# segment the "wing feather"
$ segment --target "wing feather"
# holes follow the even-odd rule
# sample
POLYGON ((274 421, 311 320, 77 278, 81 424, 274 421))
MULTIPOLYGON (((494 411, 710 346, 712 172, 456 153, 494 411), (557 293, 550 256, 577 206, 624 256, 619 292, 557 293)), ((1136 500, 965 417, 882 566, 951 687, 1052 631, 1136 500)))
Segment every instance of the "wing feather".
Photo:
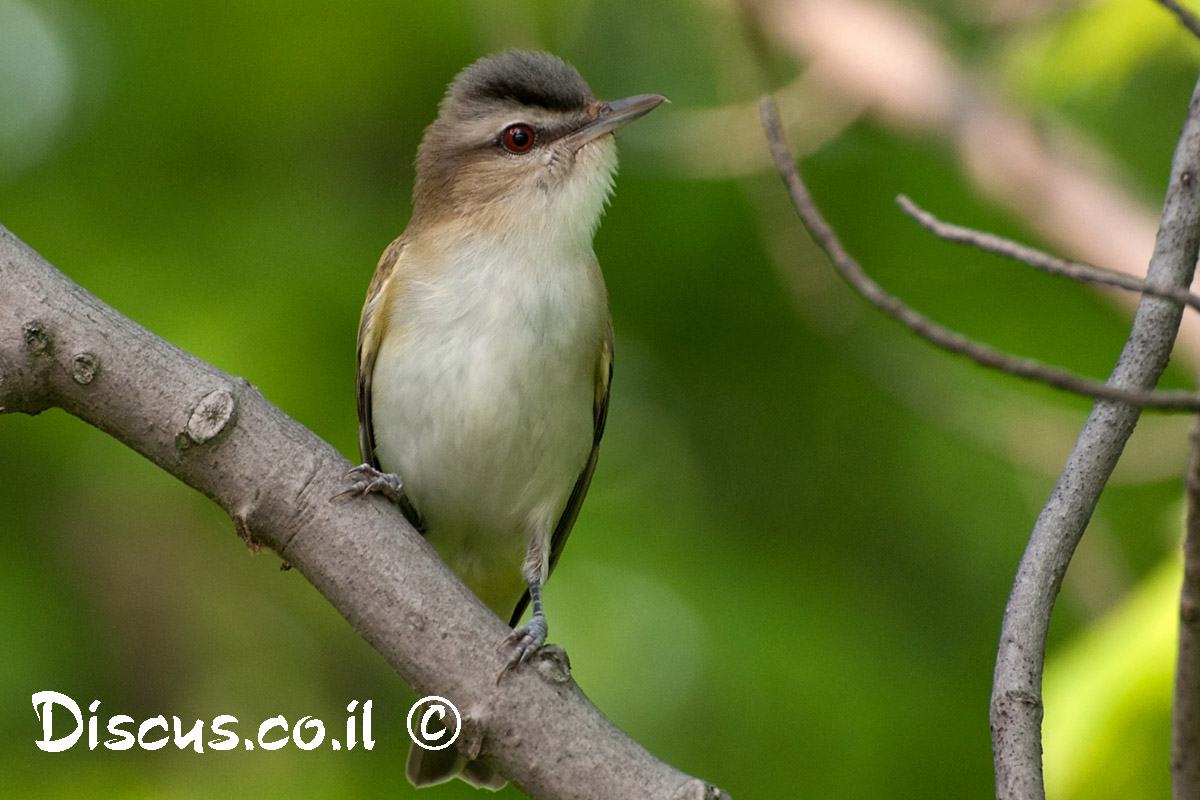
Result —
MULTIPOLYGON (((375 364, 388 324, 387 308, 389 295, 396 290, 396 269, 406 244, 403 235, 392 242, 382 255, 369 287, 360 322, 357 351, 356 397, 359 422, 359 439, 360 455, 364 463, 382 471, 387 471, 380 463, 376 451, 372 403, 372 387, 375 364)), ((402 494, 397 503, 401 511, 418 532, 425 534, 427 522, 406 495, 402 494)))
POLYGON ((362 462, 381 470, 375 450, 372 409, 372 386, 374 366, 387 327, 387 317, 384 311, 388 285, 404 247, 403 236, 393 241, 383 254, 372 278, 362 312, 358 334, 357 359, 356 395, 359 425, 359 445, 362 462))

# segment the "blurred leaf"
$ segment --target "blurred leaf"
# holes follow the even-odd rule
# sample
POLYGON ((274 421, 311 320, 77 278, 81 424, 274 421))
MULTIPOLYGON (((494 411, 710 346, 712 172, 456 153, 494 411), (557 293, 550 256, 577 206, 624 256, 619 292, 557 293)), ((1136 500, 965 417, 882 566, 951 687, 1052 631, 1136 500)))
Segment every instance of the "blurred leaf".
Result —
POLYGON ((1170 708, 1176 646, 1181 561, 1177 556, 1165 562, 1143 580, 1134 593, 1104 619, 1057 650, 1046 666, 1044 682, 1045 715, 1044 728, 1046 795, 1067 798, 1115 798, 1169 796, 1166 755, 1169 751, 1170 708))

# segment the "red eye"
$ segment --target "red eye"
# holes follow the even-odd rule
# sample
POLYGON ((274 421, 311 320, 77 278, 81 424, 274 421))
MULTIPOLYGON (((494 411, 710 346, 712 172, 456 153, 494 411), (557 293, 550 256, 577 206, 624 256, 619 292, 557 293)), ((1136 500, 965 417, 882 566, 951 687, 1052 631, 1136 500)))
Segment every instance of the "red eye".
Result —
POLYGON ((521 123, 512 125, 505 129, 502 138, 504 147, 512 153, 524 153, 531 149, 534 143, 534 132, 529 125, 521 123))

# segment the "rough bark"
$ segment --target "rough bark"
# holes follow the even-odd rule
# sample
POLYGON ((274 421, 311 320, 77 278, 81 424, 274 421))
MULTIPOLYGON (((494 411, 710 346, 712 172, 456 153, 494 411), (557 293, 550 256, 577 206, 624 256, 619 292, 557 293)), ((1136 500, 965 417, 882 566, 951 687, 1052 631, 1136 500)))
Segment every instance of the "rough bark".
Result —
POLYGON ((0 225, 0 412, 36 413, 57 406, 103 430, 217 502, 232 517, 246 541, 272 549, 304 575, 375 649, 418 691, 449 698, 465 717, 459 746, 471 756, 485 752, 506 776, 533 798, 659 798, 673 800, 727 797, 724 793, 661 762, 619 730, 584 695, 552 648, 496 683, 506 659, 496 648, 508 630, 457 578, 393 507, 381 498, 330 500, 344 486, 340 479, 351 464, 332 447, 270 403, 247 380, 231 376, 159 338, 90 295, 0 225))

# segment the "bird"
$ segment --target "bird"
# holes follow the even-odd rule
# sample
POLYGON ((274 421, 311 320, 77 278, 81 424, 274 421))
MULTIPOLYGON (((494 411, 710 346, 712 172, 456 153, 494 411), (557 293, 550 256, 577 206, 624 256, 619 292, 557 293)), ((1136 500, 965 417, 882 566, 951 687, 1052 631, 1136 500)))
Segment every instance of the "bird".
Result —
MULTIPOLYGON (((591 483, 607 415, 613 367, 613 335, 607 289, 593 247, 593 238, 614 187, 617 153, 613 132, 665 102, 663 95, 642 94, 611 101, 597 100, 575 67, 549 53, 511 50, 477 60, 453 78, 418 148, 411 221, 383 253, 369 286, 358 331, 356 392, 362 464, 347 472, 347 495, 382 494, 390 499, 474 593, 514 629, 498 646, 509 655, 497 681, 544 645, 548 629, 541 591, 559 559, 591 483), (531 618, 519 624, 528 605, 531 618)), ((431 752, 412 745, 405 772, 415 786, 431 785, 458 776, 474 785, 497 789, 506 781, 483 761, 469 761, 451 748, 431 752)))

